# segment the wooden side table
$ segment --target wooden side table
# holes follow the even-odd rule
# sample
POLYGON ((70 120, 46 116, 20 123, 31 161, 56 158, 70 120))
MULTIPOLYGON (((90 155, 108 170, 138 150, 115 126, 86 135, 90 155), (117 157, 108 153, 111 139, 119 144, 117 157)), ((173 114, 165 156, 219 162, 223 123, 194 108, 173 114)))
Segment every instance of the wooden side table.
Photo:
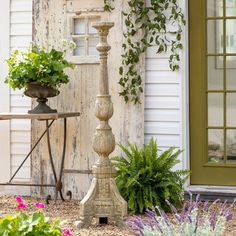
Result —
MULTIPOLYGON (((42 134, 38 139, 35 144, 32 145, 32 148, 13 175, 11 177, 9 181, 5 183, 0 183, 0 185, 24 186, 29 186, 50 187, 54 187, 56 190, 57 195, 59 191, 59 193, 61 198, 64 202, 64 198, 62 192, 62 186, 63 188, 62 181, 61 181, 63 173, 65 157, 66 150, 67 130, 67 118, 80 116, 80 112, 73 112, 69 113, 55 113, 41 114, 37 114, 9 113, 0 113, 0 120, 23 119, 31 119, 31 120, 35 119, 41 121, 45 121, 46 124, 46 128, 42 134), (11 182, 34 150, 41 140, 46 134, 46 138, 47 136, 48 152, 51 166, 55 182, 54 184, 48 184, 40 183, 42 184, 22 183, 17 183, 11 182), (59 120, 57 119, 64 119, 64 135, 63 148, 62 152, 60 169, 59 174, 56 173, 51 150, 49 130, 55 120, 59 120)), ((46 198, 49 199, 49 196, 46 198)))

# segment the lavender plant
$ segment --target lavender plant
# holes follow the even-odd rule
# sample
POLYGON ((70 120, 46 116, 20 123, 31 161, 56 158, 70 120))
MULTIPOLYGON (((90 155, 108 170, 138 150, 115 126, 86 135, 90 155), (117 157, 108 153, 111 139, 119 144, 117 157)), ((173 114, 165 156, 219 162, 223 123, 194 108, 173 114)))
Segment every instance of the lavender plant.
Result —
POLYGON ((155 207, 154 211, 148 210, 146 211, 147 218, 142 218, 138 216, 134 216, 128 221, 128 225, 137 232, 137 235, 144 236, 194 236, 217 236, 222 234, 225 228, 226 222, 232 219, 233 215, 232 210, 232 204, 229 206, 226 201, 220 204, 218 199, 210 205, 208 201, 204 202, 199 201, 199 195, 194 202, 191 197, 190 201, 186 202, 179 213, 176 208, 168 202, 166 203, 172 208, 173 217, 168 216, 165 212, 158 207, 155 207), (159 216, 156 214, 155 209, 159 212, 159 216))

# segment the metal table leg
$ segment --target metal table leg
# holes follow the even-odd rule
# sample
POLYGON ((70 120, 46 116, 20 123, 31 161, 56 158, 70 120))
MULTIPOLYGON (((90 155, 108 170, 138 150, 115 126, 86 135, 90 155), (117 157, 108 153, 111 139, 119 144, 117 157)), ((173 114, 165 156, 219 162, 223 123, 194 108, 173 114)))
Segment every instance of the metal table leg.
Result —
MULTIPOLYGON (((26 186, 31 186, 48 187, 52 187, 56 188, 56 198, 59 191, 60 196, 63 201, 65 201, 64 196, 63 198, 62 187, 63 187, 62 182, 62 178, 64 166, 66 148, 67 134, 67 118, 64 118, 64 134, 63 147, 61 161, 59 171, 59 175, 57 176, 53 160, 52 152, 51 150, 50 137, 49 130, 55 120, 53 120, 49 122, 49 120, 46 120, 46 128, 45 130, 33 146, 32 148, 23 161, 20 165, 7 183, 0 183, 0 185, 5 185, 26 186), (29 184, 23 183, 25 184, 17 183, 12 183, 12 181, 15 177, 26 161, 30 156, 36 147, 42 139, 43 138, 46 133, 47 135, 47 139, 48 149, 50 161, 51 166, 55 182, 55 184, 42 184, 44 183, 38 184, 29 184)), ((69 196, 70 196, 71 199, 71 193, 69 196)), ((46 198, 49 200, 49 197, 46 198)))
MULTIPOLYGON (((64 197, 63 196, 62 189, 63 185, 62 184, 62 180, 61 182, 64 166, 65 156, 66 148, 67 134, 66 136, 67 130, 67 120, 68 119, 64 118, 64 137, 62 154, 60 168, 59 176, 58 178, 56 172, 52 155, 51 148, 49 131, 48 127, 47 129, 47 138, 48 150, 49 154, 50 162, 52 169, 55 182, 56 192, 56 199, 59 191, 60 196, 63 201, 65 201, 64 197)), ((49 125, 48 120, 46 120, 46 127, 50 126, 49 125)))

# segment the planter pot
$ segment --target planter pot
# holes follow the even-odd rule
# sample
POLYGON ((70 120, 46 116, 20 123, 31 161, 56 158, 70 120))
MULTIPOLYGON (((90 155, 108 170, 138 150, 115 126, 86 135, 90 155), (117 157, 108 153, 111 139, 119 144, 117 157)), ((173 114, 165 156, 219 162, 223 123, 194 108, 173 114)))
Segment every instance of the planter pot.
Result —
POLYGON ((25 92, 23 93, 27 96, 33 98, 37 98, 38 105, 33 109, 28 111, 29 114, 33 114, 52 113, 57 113, 57 110, 53 109, 52 109, 45 103, 49 100, 46 98, 54 97, 58 95, 59 93, 59 91, 45 85, 41 85, 40 83, 36 82, 31 82, 33 83, 29 83, 25 92))

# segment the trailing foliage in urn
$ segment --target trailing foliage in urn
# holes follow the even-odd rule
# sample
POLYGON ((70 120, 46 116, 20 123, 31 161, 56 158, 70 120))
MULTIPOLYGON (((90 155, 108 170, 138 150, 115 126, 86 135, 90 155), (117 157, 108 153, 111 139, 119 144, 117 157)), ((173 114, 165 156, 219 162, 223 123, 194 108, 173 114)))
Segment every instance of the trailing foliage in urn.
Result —
POLYGON ((159 153, 156 143, 152 137, 148 145, 145 145, 139 149, 136 145, 130 144, 128 148, 121 145, 119 145, 125 155, 126 156, 117 156, 112 158, 114 166, 118 169, 118 175, 116 179, 116 182, 120 192, 123 197, 128 203, 129 210, 133 213, 144 213, 146 209, 151 208, 153 206, 157 206, 164 210, 170 210, 169 206, 166 204, 166 200, 179 207, 181 206, 183 198, 183 185, 189 174, 189 171, 185 170, 180 170, 174 171, 173 167, 180 162, 178 158, 181 151, 173 147, 161 153, 159 153))
MULTIPOLYGON (((27 85, 32 82, 38 82, 42 85, 45 85, 57 89, 62 84, 69 83, 69 78, 63 69, 70 68, 74 68, 74 65, 68 62, 64 57, 67 50, 68 50, 66 42, 63 42, 62 49, 58 50, 54 48, 47 50, 38 46, 39 45, 34 44, 25 52, 21 52, 18 50, 13 50, 10 57, 7 61, 9 68, 9 72, 5 82, 9 84, 13 89, 18 89, 27 88, 27 85)), ((73 48, 75 46, 70 43, 69 47, 73 48)))
MULTIPOLYGON (((143 87, 141 75, 141 72, 138 65, 141 55, 146 52, 150 46, 157 46, 157 54, 170 51, 169 62, 170 69, 174 71, 179 69, 179 63, 180 59, 179 54, 179 50, 183 48, 181 41, 182 29, 185 22, 183 13, 179 5, 177 0, 150 0, 150 5, 143 0, 128 0, 128 9, 123 13, 124 17, 124 22, 127 29, 123 34, 125 39, 123 44, 122 63, 121 67, 119 69, 120 78, 119 83, 122 88, 120 94, 126 102, 131 101, 135 103, 140 102, 140 95, 143 91, 143 87)), ((115 8, 112 7, 114 0, 104 0, 104 9, 107 11, 111 11, 115 8)))

